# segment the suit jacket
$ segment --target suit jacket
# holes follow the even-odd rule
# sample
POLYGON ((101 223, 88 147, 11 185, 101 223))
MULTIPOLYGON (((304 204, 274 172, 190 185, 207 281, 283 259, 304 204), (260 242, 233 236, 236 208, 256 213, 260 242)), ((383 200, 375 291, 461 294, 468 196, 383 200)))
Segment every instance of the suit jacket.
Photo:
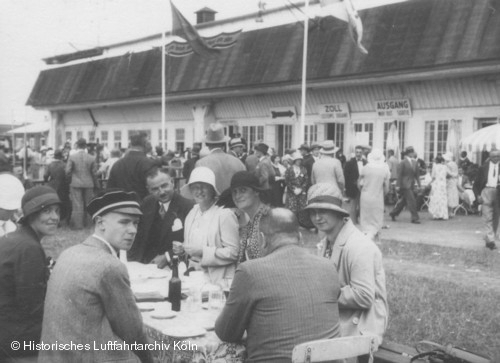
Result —
POLYGON ((398 171, 399 163, 398 159, 394 156, 392 156, 388 158, 387 163, 389 167, 390 173, 390 178, 393 179, 397 179, 397 175, 398 171))
POLYGON ((248 361, 255 362, 291 361, 291 353, 296 344, 318 339, 329 339, 339 336, 339 318, 338 301, 339 291, 338 276, 335 269, 327 260, 310 254, 305 250, 294 244, 280 247, 264 257, 244 262, 238 266, 225 307, 217 319, 215 326, 215 332, 222 341, 235 342, 241 340, 243 333, 247 332, 247 345, 248 361))
POLYGON ((413 189, 416 182, 420 187, 419 170, 417 161, 410 162, 406 156, 405 159, 399 164, 398 171, 398 187, 402 189, 413 189))
POLYGON ((84 151, 78 151, 69 157, 66 166, 66 176, 68 180, 71 180, 70 185, 71 187, 82 188, 99 188, 99 184, 97 178, 97 166, 94 157, 88 154, 84 151))
MULTIPOLYGON (((128 350, 113 350, 94 348, 94 344, 104 344, 109 341, 116 341, 120 344, 127 343, 145 343, 146 339, 143 332, 143 322, 130 287, 129 275, 125 266, 119 259, 112 255, 110 249, 101 241, 91 235, 82 243, 67 249, 60 256, 51 275, 47 292, 42 333, 42 341, 49 344, 57 342, 61 344, 77 343, 90 346, 89 350, 45 350, 39 353, 39 363, 94 362, 138 362, 138 357, 128 350)), ((146 352, 136 352, 142 356, 150 354, 146 352)))
POLYGON ((254 154, 250 154, 252 155, 248 155, 245 160, 245 164, 247 171, 252 172, 254 172, 257 166, 259 161, 258 157, 254 154))
MULTIPOLYGON (((476 196, 481 196, 482 189, 483 190, 486 186, 488 181, 489 169, 491 162, 487 162, 482 165, 479 168, 477 175, 476 180, 473 184, 473 190, 476 196)), ((500 167, 499 165, 499 169, 500 171, 500 167)))
POLYGON ((144 199, 148 194, 146 183, 146 174, 151 168, 155 166, 155 162, 146 156, 146 155, 143 151, 135 150, 128 150, 126 154, 119 160, 114 163, 111 169, 107 186, 109 188, 121 188, 127 191, 132 191, 136 192, 140 199, 144 199))
POLYGON ((44 177, 45 182, 47 182, 47 185, 51 187, 59 193, 69 193, 69 187, 67 184, 65 169, 65 163, 61 160, 55 160, 49 164, 45 170, 44 177))
POLYGON ((159 213, 160 207, 158 199, 152 195, 145 198, 142 204, 142 209, 143 215, 140 221, 134 243, 128 254, 128 259, 134 261, 138 261, 142 263, 148 263, 157 256, 166 252, 172 253, 172 241, 184 242, 184 228, 173 232, 172 226, 176 218, 181 220, 183 227, 187 215, 194 205, 193 201, 187 199, 175 193, 171 201, 168 209, 163 220, 159 213))
POLYGON ((208 155, 197 161, 196 167, 203 166, 210 168, 214 172, 216 180, 216 186, 219 193, 221 193, 229 188, 231 179, 236 172, 245 170, 244 164, 238 159, 233 156, 227 154, 220 149, 215 149, 208 155))
POLYGON ((344 193, 343 192, 345 185, 344 173, 342 169, 341 162, 337 159, 329 157, 323 157, 314 163, 312 171, 311 182, 312 184, 321 183, 330 183, 334 185, 339 189, 340 193, 344 193))
POLYGON ((303 159, 302 166, 306 168, 307 171, 309 184, 311 184, 311 178, 313 165, 315 162, 313 155, 309 154, 308 154, 303 157, 303 159))
POLYGON ((270 189, 274 183, 276 174, 275 170, 269 157, 265 156, 262 160, 259 161, 255 170, 255 174, 259 180, 260 186, 265 189, 270 189))
POLYGON ((29 226, 22 226, 18 229, 0 238, 0 362, 5 351, 10 355, 35 355, 35 351, 26 351, 22 348, 18 351, 12 351, 10 345, 12 341, 32 341, 39 342, 42 326, 42 321, 47 280, 49 274, 46 265, 45 253, 35 232, 29 226))
MULTIPOLYGON (((359 172, 356 158, 351 158, 345 165, 344 170, 345 182, 346 196, 350 198, 358 198, 360 191, 358 186, 359 172)), ((362 159, 363 165, 366 165, 366 160, 362 159)))
MULTIPOLYGON (((339 301, 341 336, 355 336, 369 333, 378 335, 380 344, 388 322, 388 308, 384 269, 382 261, 382 254, 373 241, 355 227, 351 220, 347 220, 334 242, 332 255, 330 260, 338 272, 341 290, 339 301)), ((320 254, 324 255, 327 244, 326 238, 320 242, 320 254)))

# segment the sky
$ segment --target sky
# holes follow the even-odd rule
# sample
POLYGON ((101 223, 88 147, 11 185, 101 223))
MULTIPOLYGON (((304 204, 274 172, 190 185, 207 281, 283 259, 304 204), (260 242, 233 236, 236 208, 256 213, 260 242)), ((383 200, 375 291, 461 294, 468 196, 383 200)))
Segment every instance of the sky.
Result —
MULTIPOLYGON (((170 30, 171 24, 170 5, 168 0, 0 0, 1 9, 0 16, 0 47, 1 51, 0 64, 0 124, 6 124, 42 121, 48 113, 36 111, 25 105, 39 73, 46 66, 42 58, 110 44, 120 41, 134 39, 170 30)), ((258 11, 258 0, 174 0, 174 3, 190 22, 196 23, 194 12, 206 6, 218 12, 215 16, 218 20, 244 14, 254 13, 258 11)), ((288 0, 265 0, 268 9, 286 4, 288 0)))

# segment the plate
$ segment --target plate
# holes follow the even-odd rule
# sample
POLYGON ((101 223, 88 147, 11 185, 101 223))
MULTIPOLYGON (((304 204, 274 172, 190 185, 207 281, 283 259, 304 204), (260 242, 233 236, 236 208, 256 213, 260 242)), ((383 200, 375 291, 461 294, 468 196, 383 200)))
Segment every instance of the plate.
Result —
POLYGON ((152 303, 144 302, 142 303, 137 303, 137 305, 139 309, 140 312, 145 312, 152 311, 155 309, 155 305, 157 304, 152 303))
POLYGON ((169 319, 173 318, 177 316, 177 312, 173 311, 153 311, 155 312, 151 312, 150 316, 155 319, 169 319))
POLYGON ((173 326, 162 329, 162 333, 171 337, 178 338, 184 338, 201 336, 206 334, 206 330, 202 327, 196 326, 187 326, 173 326))

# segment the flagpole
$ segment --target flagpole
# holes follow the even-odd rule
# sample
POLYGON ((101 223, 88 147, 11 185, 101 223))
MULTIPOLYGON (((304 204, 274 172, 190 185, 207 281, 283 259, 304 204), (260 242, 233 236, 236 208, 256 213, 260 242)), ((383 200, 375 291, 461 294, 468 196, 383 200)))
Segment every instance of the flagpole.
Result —
POLYGON ((299 128, 297 134, 296 147, 298 148, 304 141, 305 123, 306 101, 306 88, 307 66, 308 40, 308 35, 309 5, 309 0, 306 0, 304 14, 305 12, 304 27, 303 54, 302 80, 301 95, 301 114, 299 124, 298 122, 299 128))
POLYGON ((166 98, 165 94, 166 90, 165 61, 165 33, 166 32, 162 31, 162 39, 161 50, 162 48, 161 54, 162 58, 161 65, 161 94, 161 127, 162 133, 161 138, 162 148, 165 154, 166 152, 166 141, 165 137, 166 123, 166 98))

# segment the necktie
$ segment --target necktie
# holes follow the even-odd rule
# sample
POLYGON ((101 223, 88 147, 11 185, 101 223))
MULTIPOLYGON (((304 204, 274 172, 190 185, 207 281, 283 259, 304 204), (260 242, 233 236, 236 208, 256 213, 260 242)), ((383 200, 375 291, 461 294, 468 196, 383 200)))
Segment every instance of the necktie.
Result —
POLYGON ((166 213, 166 211, 163 204, 161 203, 160 202, 160 207, 159 214, 162 219, 165 217, 166 213))

